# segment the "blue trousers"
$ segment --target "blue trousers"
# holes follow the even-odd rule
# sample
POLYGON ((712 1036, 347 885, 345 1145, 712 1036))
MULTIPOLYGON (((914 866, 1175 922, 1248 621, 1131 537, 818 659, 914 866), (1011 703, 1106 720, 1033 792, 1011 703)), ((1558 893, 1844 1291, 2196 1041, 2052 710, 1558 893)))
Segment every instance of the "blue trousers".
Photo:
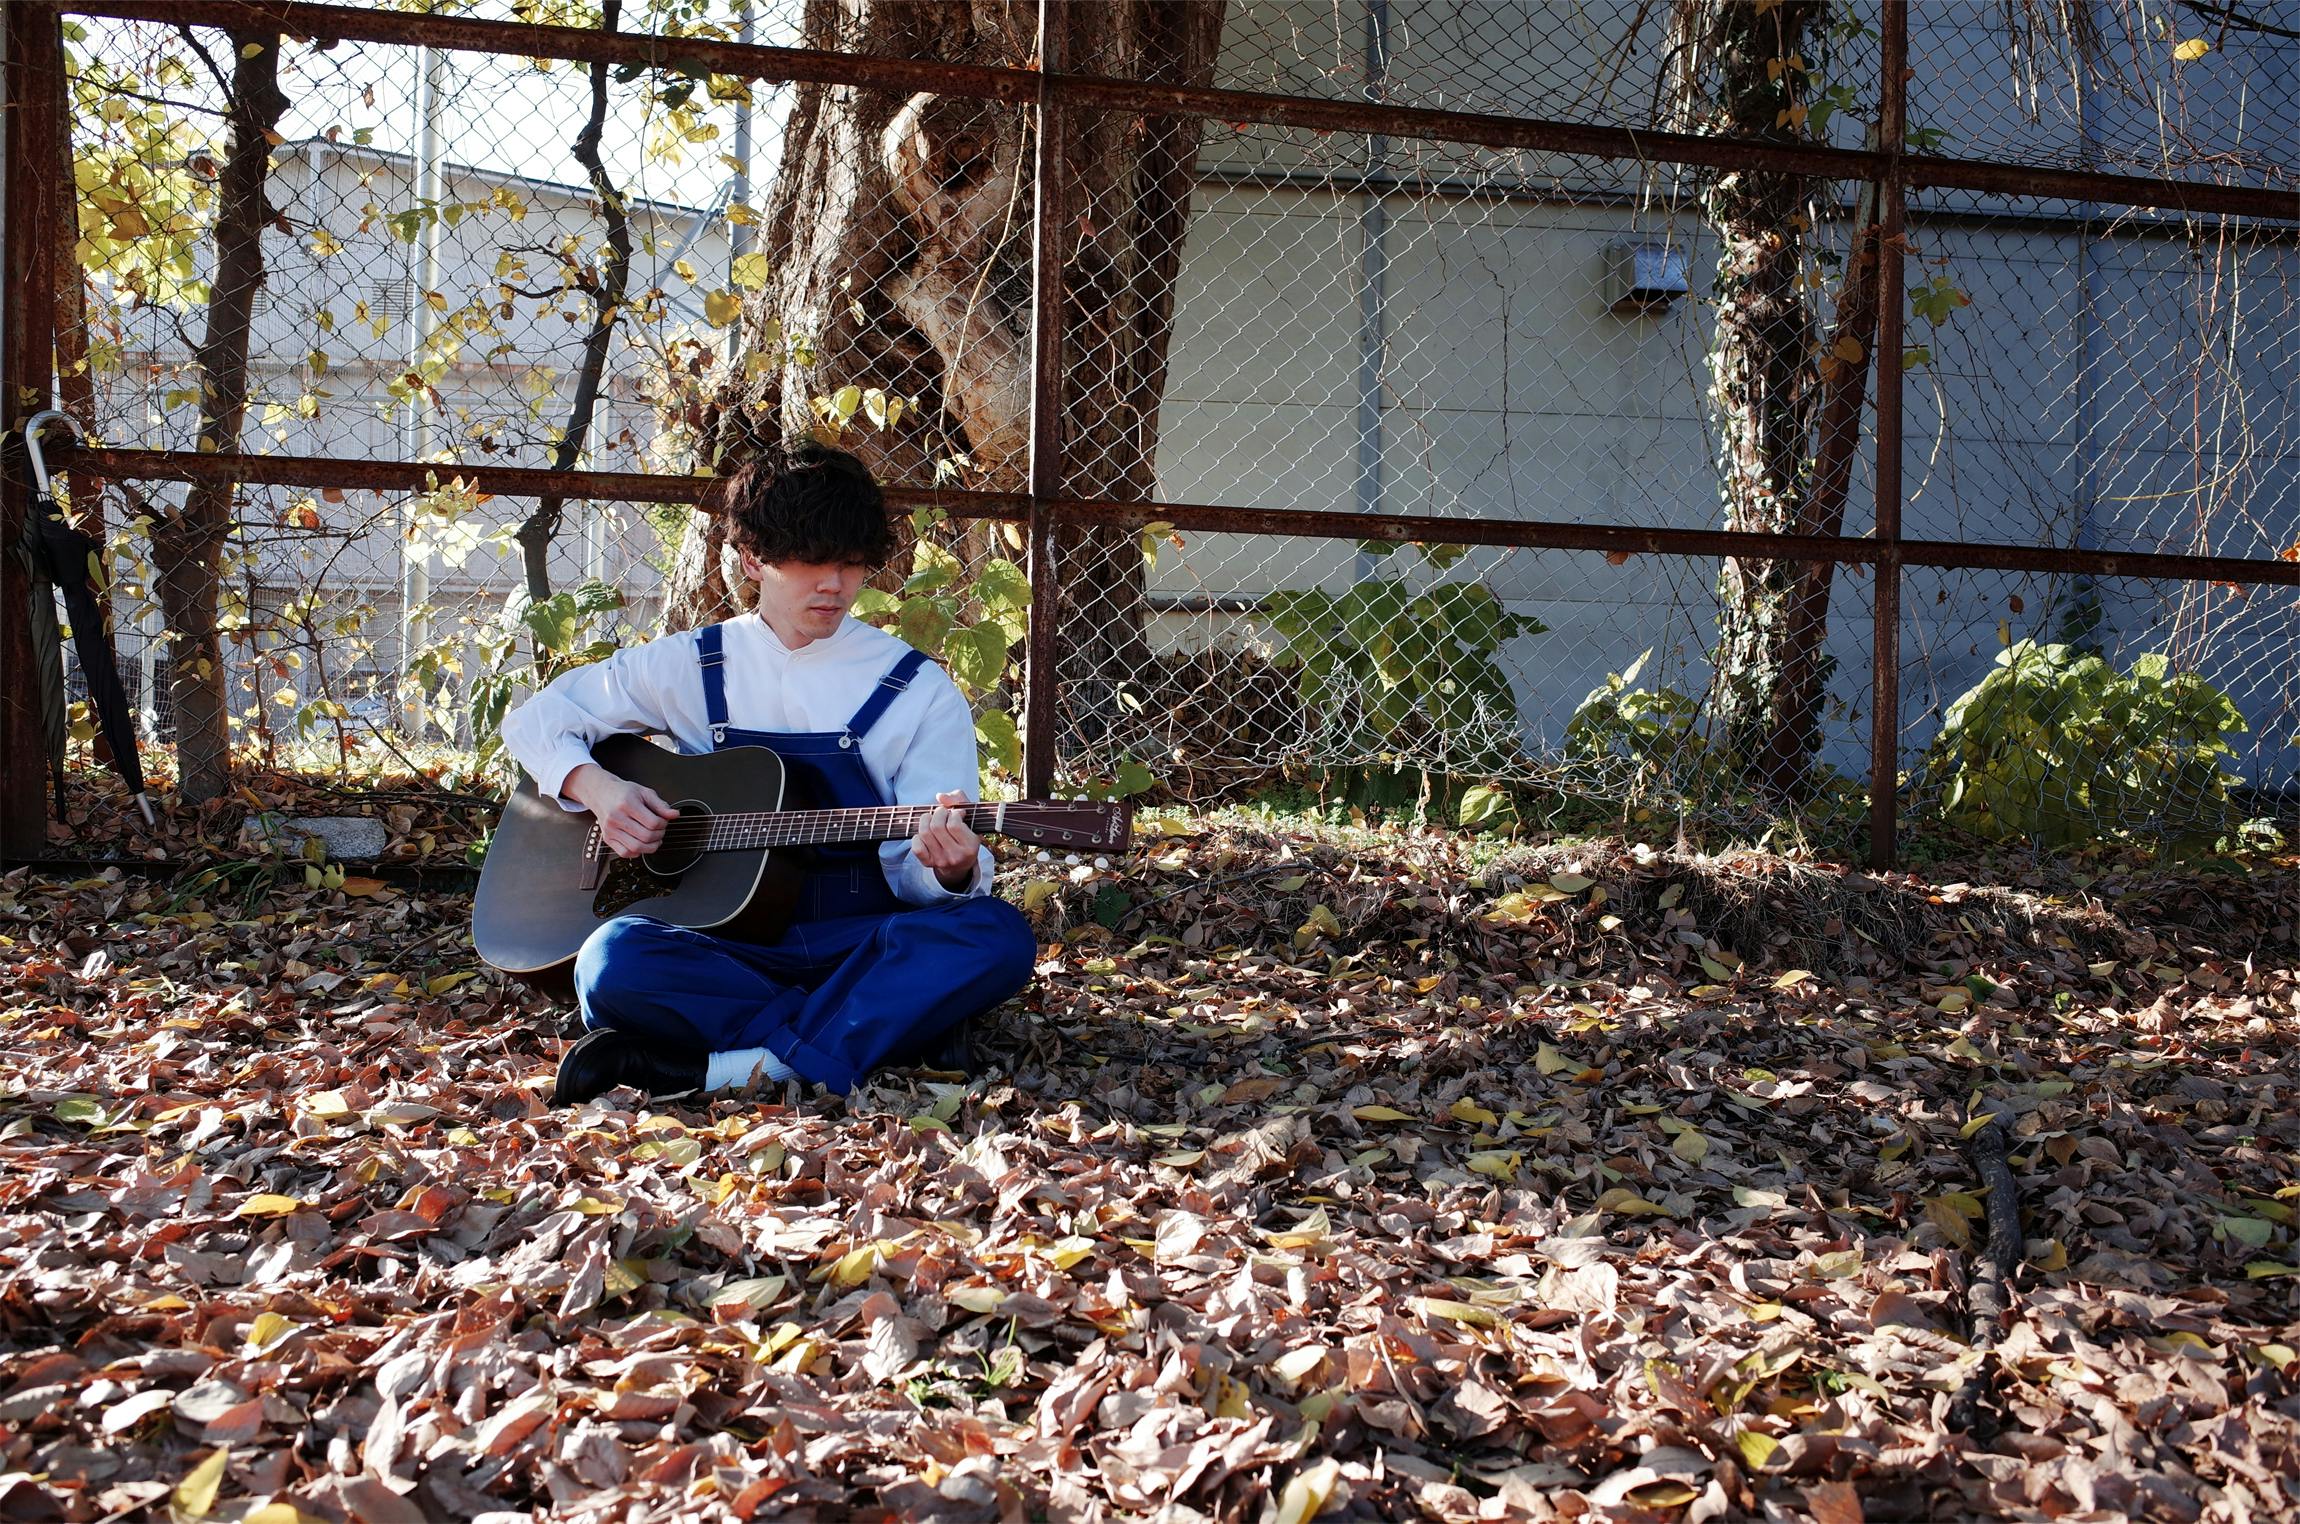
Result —
POLYGON ((928 1051, 949 1029, 1017 994, 1031 978, 1038 951, 1036 937, 1017 908, 984 895, 911 910, 796 923, 772 946, 743 943, 636 915, 614 918, 594 930, 575 959, 575 982, 585 1027, 614 1029, 668 1047, 715 1052, 764 1047, 808 1080, 844 1092, 874 1068, 928 1051))

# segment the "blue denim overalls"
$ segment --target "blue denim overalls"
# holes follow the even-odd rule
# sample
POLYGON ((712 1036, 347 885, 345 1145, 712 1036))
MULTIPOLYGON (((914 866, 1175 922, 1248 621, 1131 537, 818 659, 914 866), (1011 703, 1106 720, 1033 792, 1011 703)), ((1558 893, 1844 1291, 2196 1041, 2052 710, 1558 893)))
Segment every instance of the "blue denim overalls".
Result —
MULTIPOLYGON (((880 1064, 922 1057, 955 1025, 1017 993, 1028 981, 1038 952, 1035 937, 1017 909, 989 894, 918 907, 899 900, 888 886, 876 843, 816 850, 792 925, 774 945, 744 943, 638 916, 617 917, 595 930, 576 960, 576 984, 586 1027, 610 1027, 679 1048, 712 1052, 764 1047, 809 1080, 843 1091, 880 1064)), ((910 650, 884 675, 841 731, 768 733, 731 726, 724 691, 724 631, 714 624, 697 632, 698 659, 714 749, 755 744, 777 751, 786 768, 785 808, 866 808, 888 805, 863 763, 860 743, 927 660, 910 650)))

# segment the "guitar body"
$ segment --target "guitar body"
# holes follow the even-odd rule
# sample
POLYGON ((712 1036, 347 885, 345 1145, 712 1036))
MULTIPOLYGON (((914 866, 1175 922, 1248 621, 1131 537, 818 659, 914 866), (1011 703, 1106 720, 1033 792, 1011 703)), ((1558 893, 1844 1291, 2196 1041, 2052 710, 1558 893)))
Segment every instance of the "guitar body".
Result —
MULTIPOLYGON (((585 860, 594 817, 542 797, 533 781, 522 777, 496 828, 474 898, 473 941, 485 962, 548 988, 564 989, 577 951, 596 926, 618 914, 636 914, 745 941, 771 942, 786 925, 804 876, 797 849, 714 851, 671 861, 610 859, 602 880, 585 860)), ((781 807, 784 783, 782 760, 766 747, 736 747, 688 757, 633 736, 618 734, 595 746, 593 760, 620 777, 645 785, 682 811, 682 816, 775 810, 781 807)))

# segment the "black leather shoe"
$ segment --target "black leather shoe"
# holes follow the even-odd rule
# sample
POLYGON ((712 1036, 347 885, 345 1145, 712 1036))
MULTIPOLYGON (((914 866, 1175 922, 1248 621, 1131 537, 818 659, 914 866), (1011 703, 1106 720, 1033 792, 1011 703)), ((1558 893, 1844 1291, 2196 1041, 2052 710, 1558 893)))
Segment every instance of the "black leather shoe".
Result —
POLYGON ((654 1048, 624 1033, 603 1029, 587 1033, 567 1050, 559 1064, 551 1102, 555 1107, 581 1104, 622 1085, 634 1088, 654 1097, 700 1089, 705 1083, 708 1062, 704 1053, 654 1048))
POLYGON ((974 1066, 969 1022, 962 1021, 947 1031, 922 1053, 917 1061, 932 1069, 971 1075, 974 1066))

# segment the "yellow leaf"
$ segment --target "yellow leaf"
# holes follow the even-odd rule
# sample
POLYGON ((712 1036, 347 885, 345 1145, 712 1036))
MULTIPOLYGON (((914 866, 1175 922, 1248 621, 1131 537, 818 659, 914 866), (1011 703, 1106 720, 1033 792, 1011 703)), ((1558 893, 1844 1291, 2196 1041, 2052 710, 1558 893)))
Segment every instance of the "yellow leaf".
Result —
POLYGON ((1552 887, 1569 896, 1581 893, 1593 887, 1596 881, 1580 874, 1567 872, 1554 875, 1549 882, 1552 887))
POLYGON ((769 266, 765 255, 753 252, 736 256, 731 264, 730 278, 734 285, 743 290, 757 290, 763 288, 769 273, 769 266))
POLYGON ((1861 362, 1865 355, 1865 349, 1861 342, 1851 334, 1839 336, 1832 349, 1835 357, 1849 364, 1861 362))
POLYGON ((1059 885, 1052 880, 1039 880, 1026 883, 1023 890, 1023 907, 1026 913, 1034 913, 1057 892, 1059 885))
POLYGON ((2065 1246, 2057 1239, 2046 1240, 2047 1247, 2040 1252, 2031 1252, 2028 1261, 2032 1267, 2048 1273, 2067 1269, 2068 1257, 2065 1246))
POLYGON ((1774 980, 1772 987, 1778 990, 1788 990, 1815 977, 1811 971, 1802 969, 1793 969, 1783 973, 1774 980))
POLYGON ((1972 1231, 1966 1216, 1950 1197, 1944 1196, 1927 1201, 1924 1212, 1925 1218, 1937 1227, 1953 1246, 1959 1249, 1969 1249, 1974 1241, 1972 1231))
POLYGON ((604 1274, 604 1290, 606 1295, 612 1297, 624 1295, 645 1285, 648 1279, 642 1261, 636 1258, 623 1258, 609 1262, 604 1274))
POLYGON ((1669 1216, 1668 1209, 1642 1197, 1625 1187, 1614 1187, 1601 1195, 1595 1204, 1595 1210, 1600 1212, 1611 1211, 1634 1215, 1669 1216))
POLYGON ((1225 1373, 1217 1372, 1215 1379, 1215 1418, 1250 1419, 1254 1411, 1249 1391, 1244 1383, 1225 1373))
POLYGON ((1550 1076, 1578 1067, 1560 1053, 1553 1045, 1545 1041, 1539 1044, 1536 1057, 1537 1070, 1543 1075, 1550 1076))
POLYGON ((2253 1279, 2261 1279, 2294 1276, 2300 1276, 2300 1266, 2289 1265, 2263 1260, 2250 1262, 2246 1266, 2247 1277, 2253 1279))
POLYGON ((275 1501, 264 1505, 243 1516, 239 1524, 320 1524, 313 1516, 302 1512, 289 1503, 275 1501))
POLYGON ((303 1204, 295 1198, 277 1194, 263 1193, 251 1197, 238 1208, 236 1216, 244 1218, 251 1217, 274 1217, 287 1215, 300 1210, 303 1204))
POLYGON ((1995 1121, 2001 1113, 1989 1112, 1975 1116, 1961 1127, 1959 1137, 1969 1139, 1990 1122, 1995 1121))
POLYGON ((1005 1301, 1006 1293, 994 1285, 966 1285, 953 1288, 945 1288, 942 1294, 943 1300, 973 1313, 982 1314, 994 1313, 1005 1301))
POLYGON ((220 1447, 205 1458, 176 1486, 171 1499, 173 1507, 180 1516, 195 1519, 204 1518, 213 1508, 229 1462, 230 1452, 228 1447, 220 1447))
POLYGON ((1487 1151, 1472 1154, 1466 1162, 1466 1167, 1474 1172, 1505 1181, 1515 1182, 1523 1155, 1516 1151, 1487 1151))
POLYGON ((2205 56, 2212 48, 2212 44, 2206 39, 2200 37, 2183 40, 2173 50, 2173 55, 2176 60, 2183 62, 2193 62, 2205 56))
POLYGON ((303 1109, 309 1115, 320 1118, 331 1118, 350 1114, 353 1108, 340 1091, 330 1090, 316 1094, 304 1103, 303 1109))
POLYGON ((1448 1109, 1448 1115, 1458 1121, 1479 1126, 1498 1126, 1499 1119, 1496 1114, 1463 1097, 1454 1102, 1448 1109))
POLYGON ((1439 1298, 1419 1297, 1412 1300, 1425 1316, 1436 1317, 1471 1326, 1496 1327, 1503 1323, 1501 1317, 1491 1309, 1471 1303, 1439 1298))
POLYGON ((1092 1254, 1096 1247, 1094 1239, 1073 1235, 1057 1241, 1047 1250, 1047 1256, 1058 1270, 1066 1271, 1092 1254))
POLYGON ((1204 1157, 1205 1150, 1200 1149, 1174 1151, 1156 1157, 1152 1162, 1166 1167, 1178 1169, 1185 1169, 1197 1165, 1204 1157))
POLYGON ((1760 1431, 1752 1429, 1743 1429, 1736 1436, 1737 1446, 1750 1470, 1762 1470, 1774 1457, 1780 1447, 1778 1441, 1760 1431))
POLYGON ((879 1260, 879 1247, 874 1243, 848 1252, 830 1267, 827 1278, 834 1289, 847 1290, 867 1280, 877 1267, 879 1260))
POLYGON ((1330 1237, 1331 1226, 1329 1217, 1324 1206, 1319 1206, 1292 1228, 1266 1233, 1265 1237, 1272 1247, 1283 1249, 1303 1249, 1314 1248, 1327 1242, 1330 1237))
POLYGON ((1689 1163, 1700 1163, 1709 1150, 1709 1144, 1704 1135, 1695 1128, 1687 1127, 1677 1135, 1671 1146, 1671 1153, 1689 1163))
POLYGON ((476 977, 475 971, 464 971, 437 976, 426 981, 425 988, 428 994, 436 996, 448 993, 458 986, 476 977))
POLYGON ((1944 992, 1936 1008, 1945 1014, 1956 1014, 1967 1008, 1971 1002, 1971 991, 1962 987, 1954 987, 1944 992))
POLYGON ((275 1312, 266 1311, 253 1320, 246 1334, 246 1347, 251 1352, 261 1352, 302 1326, 275 1312))
POLYGON ((1361 1120, 1371 1121, 1396 1122, 1410 1121, 1415 1119, 1411 1114, 1385 1105, 1373 1104, 1353 1108, 1353 1116, 1361 1120))
POLYGON ((1330 1456, 1317 1461, 1290 1479, 1282 1493, 1274 1524, 1301 1524, 1323 1512, 1334 1495, 1340 1479, 1340 1463, 1330 1456))
POLYGON ((1783 1304, 1777 1301, 1765 1301, 1751 1305, 1747 1310, 1747 1315, 1752 1322, 1765 1323, 1779 1318, 1784 1310, 1783 1304))
POLYGON ((713 290, 705 294, 703 301, 705 319, 712 327, 726 327, 739 316, 741 305, 739 298, 725 291, 713 290))

